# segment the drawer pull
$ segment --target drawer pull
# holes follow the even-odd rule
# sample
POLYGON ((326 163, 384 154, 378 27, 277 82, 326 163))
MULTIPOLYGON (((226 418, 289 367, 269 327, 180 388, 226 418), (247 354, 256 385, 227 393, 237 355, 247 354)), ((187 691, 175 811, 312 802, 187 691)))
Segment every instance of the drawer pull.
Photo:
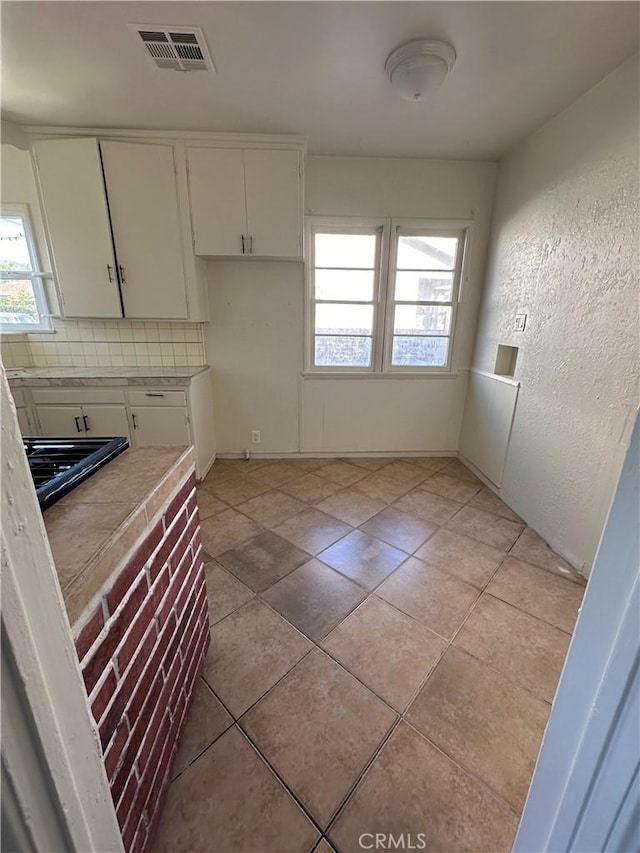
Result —
POLYGON ((125 272, 123 265, 119 265, 120 280, 121 284, 125 284, 126 283, 125 272))
POLYGON ((83 420, 84 426, 86 431, 90 431, 90 426, 88 418, 89 417, 85 415, 83 416, 83 420))
POLYGON ((151 397, 160 397, 160 398, 165 396, 165 394, 163 393, 146 392, 144 396, 151 397))
POLYGON ((79 432, 79 433, 83 431, 81 427, 79 422, 80 420, 79 416, 75 416, 74 419, 76 426, 77 432, 79 432))
POLYGON ((132 424, 134 429, 137 429, 137 417, 135 413, 132 413, 132 424))
POLYGON ((108 264, 107 265, 108 275, 108 279, 111 284, 113 282, 113 278, 112 273, 113 269, 112 265, 108 264))

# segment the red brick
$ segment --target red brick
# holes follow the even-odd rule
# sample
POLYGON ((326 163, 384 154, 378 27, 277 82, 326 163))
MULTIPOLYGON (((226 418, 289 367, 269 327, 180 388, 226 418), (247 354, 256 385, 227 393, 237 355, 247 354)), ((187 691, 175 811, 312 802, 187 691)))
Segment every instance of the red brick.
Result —
POLYGON ((200 573, 200 569, 196 564, 192 564, 186 579, 176 599, 176 612, 179 619, 184 612, 189 610, 189 605, 193 606, 194 598, 199 592, 197 585, 198 578, 200 573))
POLYGON ((150 575, 152 582, 166 564, 170 555, 174 548, 187 522, 186 510, 182 516, 175 521, 174 525, 165 536, 158 550, 154 556, 150 568, 150 575))
POLYGON ((129 703, 132 695, 148 662, 149 657, 156 641, 155 626, 152 627, 144 642, 141 646, 125 678, 119 685, 117 694, 100 727, 100 738, 104 749, 119 726, 122 715, 129 703))
POLYGON ((132 771, 125 786, 121 797, 116 809, 116 815, 120 829, 124 828, 139 787, 139 782, 135 773, 132 771))
POLYGON ((130 853, 141 853, 146 849, 147 835, 147 826, 141 823, 135 836, 134 840, 130 849, 130 853))
POLYGON ((147 813, 149 820, 147 839, 148 849, 153 849, 153 844, 155 840, 164 809, 164 805, 169 791, 169 783, 163 787, 157 800, 153 805, 149 799, 149 807, 147 813), (153 813, 151 813, 151 806, 153 806, 153 813))
POLYGON ((155 673, 162 670, 163 662, 167 660, 167 650, 173 643, 177 630, 177 621, 174 613, 172 613, 169 618, 162 633, 161 640, 154 651, 150 666, 155 673))
POLYGON ((146 766, 146 770, 143 774, 130 815, 129 822, 133 821, 137 825, 139 818, 142 814, 150 793, 155 776, 160 756, 165 745, 170 726, 170 717, 167 711, 158 731, 156 740, 150 753, 148 762, 146 766))
POLYGON ((197 516, 193 515, 190 520, 183 529, 183 531, 169 559, 169 563, 171 574, 175 573, 177 565, 181 562, 186 551, 188 550, 192 540, 198 531, 199 525, 199 521, 197 516))
POLYGON ((114 612, 140 572, 160 543, 164 533, 162 523, 158 522, 138 548, 135 554, 125 568, 119 575, 107 597, 107 602, 110 614, 114 612))
POLYGON ((165 573, 166 579, 161 576, 153 590, 143 603, 133 620, 131 629, 118 653, 118 665, 120 672, 124 672, 140 644, 148 629, 154 617, 165 589, 168 584, 168 573, 165 573))
POLYGON ((107 676, 92 703, 92 712, 96 723, 99 723, 116 689, 117 681, 114 671, 111 667, 107 676))
POLYGON ((157 771, 149 795, 145 804, 147 815, 152 814, 155 810, 156 805, 160 800, 164 791, 168 788, 170 780, 170 769, 177 741, 174 735, 169 731, 161 754, 159 760, 157 771))
POLYGON ((145 598, 148 588, 146 576, 142 576, 134 588, 130 597, 119 614, 107 624, 108 631, 102 642, 84 669, 83 674, 87 691, 90 694, 111 660, 117 648, 145 598))
POLYGON ((130 733, 128 722, 124 719, 123 725, 118 730, 116 736, 112 741, 104 757, 104 762, 108 780, 112 780, 121 758, 130 733))
POLYGON ((174 519, 182 507, 186 505, 189 496, 196 486, 195 473, 189 477, 189 478, 181 487, 169 504, 163 516, 165 530, 168 529, 174 519))
POLYGON ((135 836, 141 825, 144 826, 143 817, 141 814, 137 820, 133 820, 133 817, 129 820, 125 828, 122 832, 122 839, 124 848, 127 853, 131 850, 135 836))
POLYGON ((100 603, 88 620, 80 632, 75 642, 76 650, 79 662, 83 659, 91 646, 95 641, 104 625, 104 618, 102 604, 100 603))
POLYGON ((145 773, 157 737, 163 725, 163 717, 168 712, 169 702, 178 678, 180 671, 180 662, 177 658, 164 685, 155 711, 148 725, 144 734, 144 741, 138 757, 138 767, 141 773, 145 773))

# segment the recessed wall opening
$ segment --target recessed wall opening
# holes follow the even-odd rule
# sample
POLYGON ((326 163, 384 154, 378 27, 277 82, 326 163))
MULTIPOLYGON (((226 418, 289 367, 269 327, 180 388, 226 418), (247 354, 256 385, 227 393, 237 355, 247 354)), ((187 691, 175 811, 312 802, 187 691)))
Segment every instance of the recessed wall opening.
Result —
POLYGON ((498 345, 494 373, 500 375, 511 377, 515 376, 515 370, 518 354, 518 347, 503 345, 498 345))

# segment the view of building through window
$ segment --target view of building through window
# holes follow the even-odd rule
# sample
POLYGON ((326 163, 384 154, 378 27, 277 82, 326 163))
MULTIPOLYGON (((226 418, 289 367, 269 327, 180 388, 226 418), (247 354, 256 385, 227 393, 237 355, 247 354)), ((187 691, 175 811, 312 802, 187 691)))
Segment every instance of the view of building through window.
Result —
POLYGON ((324 231, 319 228, 314 234, 313 304, 314 320, 313 367, 335 367, 372 368, 377 335, 382 336, 377 346, 382 349, 384 340, 389 350, 381 361, 391 367, 440 368, 448 364, 456 295, 456 276, 459 269, 462 237, 437 234, 396 232, 396 243, 391 252, 392 269, 379 271, 383 228, 345 230, 343 234, 328 228, 324 231))

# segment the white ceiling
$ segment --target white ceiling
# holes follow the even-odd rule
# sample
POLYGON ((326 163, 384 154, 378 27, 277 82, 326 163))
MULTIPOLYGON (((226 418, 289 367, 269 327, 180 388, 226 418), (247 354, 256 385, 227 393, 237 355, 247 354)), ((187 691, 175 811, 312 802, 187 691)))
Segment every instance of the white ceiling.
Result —
POLYGON ((306 134, 311 152, 333 154, 494 159, 605 76, 638 49, 638 2, 241 2, 12 2, 2 3, 3 107, 5 117, 20 123, 155 129, 306 134), (453 43, 459 59, 439 93, 419 103, 402 102, 389 88, 383 68, 387 54, 404 40, 420 37, 441 38, 453 43), (157 70, 128 25, 132 23, 202 26, 218 74, 157 70))

